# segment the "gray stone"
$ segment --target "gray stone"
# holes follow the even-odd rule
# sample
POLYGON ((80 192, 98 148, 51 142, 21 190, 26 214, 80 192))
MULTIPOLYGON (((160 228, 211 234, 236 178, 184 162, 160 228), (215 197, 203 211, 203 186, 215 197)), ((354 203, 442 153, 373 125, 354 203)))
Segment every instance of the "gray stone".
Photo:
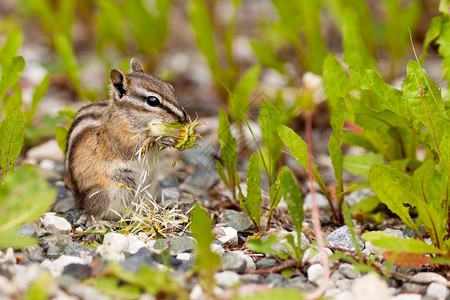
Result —
POLYGON ((72 256, 63 255, 61 256, 55 260, 51 261, 48 259, 46 259, 41 263, 41 267, 49 270, 53 276, 53 277, 57 277, 61 275, 63 271, 65 266, 72 264, 89 264, 91 261, 78 257, 72 256))
POLYGON ((247 264, 247 263, 244 257, 239 253, 231 252, 226 252, 222 257, 222 266, 224 270, 228 270, 233 271, 239 273, 243 273, 246 268, 247 264))
POLYGON ((170 245, 168 250, 170 255, 176 256, 180 253, 187 252, 191 252, 195 249, 196 243, 194 239, 193 238, 185 237, 180 237, 176 238, 170 238, 158 239, 155 244, 154 247, 156 249, 164 249, 167 245, 168 242, 170 242, 170 245))
POLYGON ((211 168, 215 168, 215 157, 217 157, 219 152, 219 148, 210 141, 206 139, 205 140, 197 139, 196 141, 200 148, 193 148, 185 149, 180 155, 181 160, 186 164, 195 166, 201 168, 207 169, 211 168))
POLYGON ((215 252, 216 253, 220 256, 222 257, 225 252, 224 247, 220 245, 215 243, 212 243, 210 246, 211 251, 215 252))
POLYGON ((179 199, 180 197, 180 191, 178 187, 168 187, 161 190, 161 201, 165 202, 166 201, 175 201, 179 199))
POLYGON ((386 233, 394 237, 401 238, 405 237, 404 236, 402 231, 400 230, 393 229, 389 228, 387 228, 383 231, 386 233))
POLYGON ((276 263, 276 260, 272 258, 262 258, 256 262, 256 268, 259 269, 264 269, 273 267, 276 263))
POLYGON ((205 169, 201 168, 196 170, 181 186, 181 191, 189 193, 200 197, 207 194, 209 189, 219 180, 219 176, 214 166, 214 169, 205 169))
POLYGON ((245 213, 246 212, 240 212, 233 210, 224 210, 220 217, 220 222, 235 229, 239 232, 242 232, 251 231, 255 229, 255 227, 253 223, 250 219, 245 213))
POLYGON ((352 293, 353 299, 377 300, 382 299, 390 299, 390 293, 389 288, 386 282, 381 279, 377 274, 373 273, 369 273, 357 279, 356 279, 352 287, 352 293))
POLYGON ((57 246, 61 248, 63 250, 65 246, 72 241, 71 237, 69 235, 63 234, 59 234, 57 235, 51 235, 45 236, 40 239, 40 244, 44 250, 48 249, 48 247, 53 246, 57 246))
POLYGON ((287 279, 286 278, 286 283, 284 286, 288 288, 293 288, 299 290, 303 292, 311 292, 315 290, 316 288, 315 284, 312 283, 308 281, 306 277, 302 275, 291 278, 287 279))
POLYGON ((344 263, 340 265, 338 269, 340 273, 341 273, 346 277, 350 279, 355 279, 361 277, 361 273, 359 272, 354 271, 354 266, 350 264, 344 263))
MULTIPOLYGON (((329 204, 328 201, 324 195, 320 193, 316 192, 315 194, 316 198, 316 202, 319 208, 329 208, 329 204)), ((303 205, 304 209, 305 210, 311 210, 313 205, 312 200, 311 194, 309 193, 305 196, 304 201, 303 205)))
POLYGON ((342 279, 335 282, 334 283, 337 287, 340 290, 347 291, 351 291, 354 280, 345 278, 342 279))
POLYGON ((69 197, 65 196, 67 197, 56 202, 53 208, 53 211, 60 213, 65 213, 75 208, 75 202, 74 197, 69 197))
POLYGON ((17 235, 22 236, 34 237, 38 237, 38 234, 36 228, 37 226, 34 224, 25 224, 20 227, 17 232, 17 235))
POLYGON ((124 260, 121 264, 127 271, 135 273, 139 271, 143 267, 141 266, 146 265, 152 268, 155 268, 158 264, 155 260, 154 252, 153 254, 149 249, 145 248, 141 248, 135 254, 128 258, 124 260))
POLYGON ((231 288, 236 285, 240 282, 240 278, 238 274, 237 273, 232 271, 227 270, 214 274, 214 278, 217 284, 221 287, 225 289, 231 288))
POLYGON ((359 189, 345 196, 345 201, 347 202, 350 207, 357 204, 362 200, 374 195, 376 195, 375 194, 372 189, 368 188, 364 188, 366 189, 359 189))
POLYGON ((90 277, 92 274, 92 268, 90 265, 82 264, 77 264, 76 263, 65 266, 63 270, 63 274, 65 274, 70 275, 80 280, 83 280, 90 277))
POLYGON ((89 256, 94 257, 96 256, 96 252, 95 248, 90 247, 86 246, 73 242, 69 242, 64 249, 64 254, 70 256, 75 256, 84 258, 85 257, 89 256))
POLYGON ((427 287, 426 291, 426 295, 429 296, 435 297, 437 299, 445 299, 449 294, 449 290, 445 285, 433 282, 427 287))
POLYGON ((239 276, 242 284, 247 284, 258 283, 260 280, 260 275, 256 274, 240 274, 239 276))
POLYGON ((72 230, 72 225, 65 219, 61 217, 54 215, 54 213, 46 213, 41 220, 42 223, 47 230, 52 233, 57 234, 67 234, 71 232, 72 230))
POLYGON ((29 248, 33 247, 34 250, 29 251, 28 249, 25 255, 28 260, 32 262, 41 262, 45 259, 43 253, 44 255, 43 249, 38 246, 31 246, 29 248))
POLYGON ((51 259, 53 259, 57 258, 62 255, 62 249, 60 247, 56 246, 50 246, 47 250, 47 257, 51 259))
POLYGON ((420 272, 422 273, 418 273, 411 277, 410 282, 403 284, 402 289, 402 290, 410 292, 425 294, 425 293, 427 289, 427 284, 429 284, 433 282, 440 283, 447 283, 447 280, 442 276, 436 273, 430 272, 420 272))
POLYGON ((232 247, 237 245, 238 244, 238 240, 237 231, 235 228, 231 227, 216 227, 219 228, 223 231, 224 234, 218 237, 216 235, 216 239, 220 241, 223 245, 231 246, 232 247))
POLYGON ((276 287, 280 287, 284 286, 284 279, 281 274, 276 273, 272 273, 267 275, 263 282, 267 284, 271 284, 276 287))
MULTIPOLYGON (((351 235, 347 226, 348 225, 345 225, 341 227, 330 233, 326 238, 327 245, 334 247, 336 247, 354 251, 356 248, 354 244, 353 243, 351 235)), ((358 235, 356 235, 356 238, 360 249, 364 249, 364 242, 362 238, 358 235)))

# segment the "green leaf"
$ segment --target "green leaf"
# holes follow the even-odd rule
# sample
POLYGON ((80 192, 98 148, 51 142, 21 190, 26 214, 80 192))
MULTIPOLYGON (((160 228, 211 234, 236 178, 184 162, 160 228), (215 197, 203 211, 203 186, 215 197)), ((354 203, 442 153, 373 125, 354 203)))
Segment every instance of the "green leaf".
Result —
POLYGON ((274 49, 270 44, 254 40, 251 40, 250 44, 254 53, 255 53, 262 65, 272 68, 282 74, 284 73, 284 61, 275 53, 274 49))
POLYGON ((0 163, 2 170, 2 176, 4 179, 9 170, 13 171, 15 163, 20 154, 24 140, 24 125, 22 115, 20 110, 21 109, 17 108, 11 112, 7 115, 0 128, 0 152, 1 154, 0 163))
MULTIPOLYGON (((290 128, 284 125, 280 125, 277 130, 279 135, 283 142, 290 150, 293 157, 296 158, 297 162, 301 165, 308 171, 308 155, 307 144, 290 128)), ((314 178, 321 190, 328 200, 332 200, 325 185, 318 171, 317 167, 313 162, 313 172, 314 178)))
MULTIPOLYGON (((56 189, 49 189, 47 183, 34 167, 28 166, 17 167, 14 173, 5 178, 4 185, 0 185, 0 234, 4 237, 15 234, 16 230, 23 224, 29 222, 33 222, 47 210, 53 202, 56 196, 56 189)), ((2 247, 14 246, 19 247, 22 243, 27 244, 32 241, 29 239, 16 240, 10 239, 7 241, 2 240, 2 247)))
POLYGON ((369 70, 358 67, 350 67, 350 71, 353 77, 356 77, 360 83, 362 89, 366 89, 370 90, 376 94, 380 98, 383 105, 388 109, 396 113, 397 115, 406 117, 405 110, 405 104, 402 98, 402 92, 385 83, 379 74, 373 70, 369 70))
POLYGON ((73 48, 69 39, 65 34, 59 33, 55 36, 55 47, 57 52, 61 58, 63 62, 66 73, 74 87, 77 91, 81 91, 81 85, 78 73, 78 62, 74 53, 73 48))
POLYGON ((270 202, 269 215, 271 215, 272 211, 275 207, 277 207, 281 200, 282 196, 281 187, 281 183, 278 177, 277 179, 270 187, 269 195, 270 199, 270 202))
MULTIPOLYGON (((441 143, 440 150, 440 154, 439 169, 441 174, 440 197, 439 203, 448 210, 450 206, 450 127, 446 127, 441 143)), ((450 220, 447 219, 447 222, 450 222, 450 220)))
POLYGON ((366 48, 358 25, 356 13, 351 9, 347 9, 345 12, 343 35, 344 61, 346 63, 350 66, 357 66, 368 69, 376 70, 376 62, 370 54, 366 48))
POLYGON ((195 36, 197 45, 199 49, 203 54, 206 58, 211 69, 215 74, 219 68, 219 63, 218 59, 214 40, 213 23, 211 19, 210 13, 206 4, 204 0, 193 0, 188 2, 188 7, 189 19, 195 36))
POLYGON ((328 55, 324 61, 323 70, 323 77, 326 88, 326 92, 331 106, 333 109, 337 104, 340 98, 344 99, 349 100, 349 95, 352 88, 350 80, 346 72, 341 65, 333 55, 328 55))
POLYGON ((369 151, 376 152, 378 152, 378 149, 374 146, 370 140, 360 134, 354 132, 348 131, 344 131, 343 134, 343 140, 342 142, 347 145, 349 145, 361 147, 369 151))
POLYGON ((355 175, 359 175, 367 178, 369 170, 372 165, 382 163, 383 161, 383 155, 380 153, 366 153, 368 154, 359 155, 349 154, 344 156, 343 161, 343 166, 346 170, 355 175))
POLYGON ((38 106, 41 100, 47 91, 50 83, 50 79, 49 75, 47 75, 36 88, 33 93, 31 106, 29 110, 24 113, 24 117, 26 125, 31 125, 31 122, 34 116, 38 106))
POLYGON ((347 114, 347 109, 346 109, 344 100, 342 98, 338 100, 332 111, 332 114, 330 123, 333 129, 333 137, 334 137, 340 146, 342 144, 343 130, 343 129, 347 114))
POLYGON ((196 267, 202 276, 204 283, 204 287, 208 292, 210 296, 214 287, 214 275, 216 271, 220 266, 220 257, 210 249, 210 245, 214 240, 214 236, 211 232, 212 223, 206 212, 198 205, 196 205, 193 210, 192 215, 191 230, 193 235, 197 242, 197 251, 196 267))
POLYGON ((239 295, 236 297, 232 299, 235 300, 263 300, 284 299, 296 299, 300 300, 303 299, 302 294, 302 293, 297 290, 286 288, 273 288, 268 291, 251 293, 252 294, 246 295, 239 295))
POLYGON ((284 199, 287 204, 288 208, 290 214, 295 228, 297 233, 298 248, 297 249, 297 257, 301 257, 301 247, 300 249, 301 241, 301 237, 302 225, 304 217, 303 202, 301 190, 298 185, 296 181, 295 177, 288 167, 283 167, 279 173, 278 178, 281 183, 281 189, 284 199))
POLYGON ((228 187, 234 196, 235 193, 235 189, 237 172, 236 168, 237 162, 237 152, 236 154, 237 143, 236 139, 232 136, 228 119, 227 113, 221 107, 219 114, 219 123, 217 131, 218 136, 221 147, 220 158, 228 177, 228 187))
POLYGON ((361 250, 357 240, 356 235, 355 233, 352 218, 351 220, 349 209, 347 203, 343 203, 343 212, 345 223, 351 236, 352 242, 355 248, 359 258, 359 262, 362 263, 364 262, 363 258, 361 254, 361 250))
MULTIPOLYGON (((234 88, 234 99, 238 102, 240 107, 246 111, 249 107, 249 98, 251 93, 256 87, 261 71, 260 65, 254 65, 246 70, 242 75, 240 79, 234 88)), ((239 124, 242 122, 239 107, 236 107, 237 104, 231 99, 231 96, 229 96, 228 103, 230 113, 230 117, 234 120, 239 124)))
POLYGON ((444 111, 444 105, 439 88, 428 78, 425 71, 414 61, 409 61, 407 67, 407 75, 404 81, 403 90, 406 103, 414 118, 421 122, 427 129, 432 138, 430 146, 434 151, 439 151, 439 145, 443 135, 445 125, 449 123, 444 111))
POLYGON ((420 58, 420 62, 422 63, 425 57, 428 53, 428 49, 430 44, 440 35, 441 31, 442 22, 442 18, 440 17, 435 17, 431 19, 430 26, 426 34, 425 38, 423 42, 423 50, 422 54, 420 58))
POLYGON ((380 203, 378 197, 373 195, 361 200, 361 201, 354 205, 350 208, 350 213, 355 214, 359 212, 366 213, 372 212, 375 208, 377 208, 380 203))
POLYGON ((248 168, 247 177, 247 195, 245 201, 250 213, 250 218, 252 218, 258 226, 258 231, 260 228, 260 218, 262 214, 260 207, 262 201, 260 185, 261 176, 259 162, 257 154, 253 153, 250 158, 248 168))
POLYGON ((440 0, 439 7, 439 11, 445 15, 443 16, 448 16, 449 14, 448 4, 448 0, 440 0))
POLYGON ((246 247, 252 251, 259 253, 270 253, 278 256, 278 252, 271 248, 274 244, 278 243, 278 239, 274 236, 271 236, 264 241, 260 239, 248 239, 246 242, 246 247))
POLYGON ((0 52, 0 65, 6 66, 11 62, 13 58, 17 53, 23 43, 24 37, 22 30, 18 27, 14 27, 14 28, 10 30, 6 38, 6 40, 0 52))
POLYGON ((60 126, 59 126, 55 128, 55 132, 54 134, 57 141, 59 147, 65 155, 66 153, 67 145, 67 141, 68 129, 64 127, 60 126))
POLYGON ((415 205, 418 202, 412 186, 412 179, 401 172, 388 165, 375 164, 370 169, 368 179, 372 189, 377 195, 380 201, 385 204, 394 213, 408 226, 413 229, 418 236, 422 237, 411 217, 409 213, 409 208, 404 205, 405 204, 415 205))
POLYGON ((423 253, 442 253, 442 251, 438 249, 431 245, 426 244, 424 241, 413 239, 405 239, 392 236, 384 232, 378 231, 373 231, 362 234, 362 238, 365 240, 370 241, 373 245, 384 249, 391 250, 398 253, 400 252, 423 253))
POLYGON ((334 136, 331 136, 328 145, 328 149, 331 160, 333 166, 337 184, 336 187, 336 192, 338 199, 338 203, 340 203, 340 199, 342 199, 343 185, 343 157, 342 150, 340 145, 334 136))
POLYGON ((25 66, 25 62, 22 56, 15 56, 9 64, 3 66, 3 68, 0 83, 0 103, 3 98, 5 93, 18 81, 22 74, 25 66))
POLYGON ((29 237, 17 236, 16 234, 10 233, 1 233, 0 231, 0 249, 7 249, 5 248, 11 247, 15 249, 19 249, 36 244, 37 244, 39 240, 38 239, 33 237, 29 237))

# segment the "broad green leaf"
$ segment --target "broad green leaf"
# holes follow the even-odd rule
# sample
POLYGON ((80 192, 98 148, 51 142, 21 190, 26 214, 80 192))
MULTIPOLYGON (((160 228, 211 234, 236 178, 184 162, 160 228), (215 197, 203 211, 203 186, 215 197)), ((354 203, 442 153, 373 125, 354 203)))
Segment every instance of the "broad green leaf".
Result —
POLYGON ((342 143, 343 129, 347 114, 347 110, 345 106, 344 100, 342 98, 338 100, 332 111, 332 114, 330 123, 333 129, 333 137, 334 137, 340 146, 342 143))
MULTIPOLYGON (((34 167, 28 166, 17 167, 14 173, 5 178, 4 185, 0 185, 0 235, 12 235, 22 224, 34 221, 46 211, 53 202, 56 196, 56 189, 50 189, 47 183, 34 167)), ((22 241, 25 242, 31 241, 28 239, 22 241)), ((14 241, 10 240, 12 246, 14 241)))
POLYGON ((353 77, 357 78, 361 85, 361 88, 370 90, 376 94, 380 98, 383 105, 388 109, 394 112, 400 116, 405 116, 405 104, 402 98, 402 92, 385 83, 379 74, 373 70, 369 70, 358 67, 350 67, 350 71, 353 77))
POLYGON ((445 15, 443 16, 448 16, 449 14, 449 7, 448 0, 440 0, 439 7, 439 11, 445 15))
POLYGON ((349 97, 351 89, 352 89, 350 80, 346 72, 341 65, 333 55, 328 55, 324 61, 323 70, 323 77, 326 88, 326 92, 331 106, 334 109, 340 99, 347 99, 343 103, 349 101, 349 97))
POLYGON ((422 54, 420 58, 420 62, 422 63, 425 57, 428 53, 428 48, 432 41, 434 41, 440 34, 441 33, 442 19, 441 17, 435 17, 431 19, 430 26, 426 34, 425 38, 423 42, 423 49, 422 54))
MULTIPOLYGON (((297 251, 301 251, 300 245, 301 237, 302 225, 304 217, 303 202, 301 190, 298 185, 296 181, 295 177, 288 167, 283 167, 278 176, 281 183, 281 189, 284 199, 287 204, 288 208, 290 214, 295 228, 297 233, 298 248, 297 251)), ((299 252, 297 257, 301 257, 299 252)))
POLYGON ((370 167, 375 164, 379 164, 383 162, 383 155, 380 153, 368 153, 366 154, 360 155, 348 154, 343 157, 343 166, 346 170, 355 175, 359 175, 367 178, 370 167))
POLYGON ((388 165, 375 164, 370 169, 368 179, 372 189, 377 195, 380 201, 385 204, 394 213, 408 226, 413 229, 418 236, 422 237, 411 217, 409 213, 409 208, 403 204, 415 205, 418 202, 417 197, 413 191, 412 183, 412 179, 401 172, 388 165))
POLYGON ((442 251, 438 249, 431 245, 426 244, 424 241, 413 239, 405 239, 392 236, 384 232, 378 231, 373 231, 362 234, 363 239, 371 242, 375 246, 388 250, 392 250, 397 253, 401 252, 424 253, 442 253, 442 251))
POLYGON ((67 138, 68 132, 67 128, 60 126, 59 126, 55 128, 55 132, 54 134, 57 141, 59 147, 62 151, 65 155, 66 154, 67 144, 67 138))
MULTIPOLYGON (((440 196, 439 202, 442 207, 446 207, 447 211, 450 206, 450 127, 446 127, 445 132, 442 139, 440 149, 440 156, 439 167, 441 175, 440 196)), ((447 219, 447 222, 450 222, 450 220, 447 219)))
POLYGON ((354 11, 348 8, 345 12, 344 26, 343 31, 344 62, 351 66, 357 66, 369 69, 376 70, 376 62, 366 48, 362 38, 361 32, 358 25, 357 21, 357 17, 354 11))
POLYGON ((31 125, 32 118, 34 117, 37 108, 41 100, 47 91, 50 83, 50 79, 49 75, 47 75, 36 88, 33 93, 31 106, 29 110, 24 113, 24 117, 26 125, 31 125))
POLYGON ((13 58, 17 53, 21 46, 23 42, 24 38, 22 30, 18 27, 14 27, 14 28, 10 30, 6 38, 6 40, 0 52, 0 65, 4 65, 2 66, 5 67, 11 62, 13 58))
POLYGON ((188 2, 188 10, 190 23, 195 35, 197 45, 199 49, 203 54, 206 58, 211 69, 215 73, 217 69, 218 71, 219 65, 214 39, 214 35, 213 28, 214 28, 208 8, 204 0, 193 0, 188 2))
POLYGON ((444 106, 439 88, 428 78, 425 71, 414 61, 408 61, 407 74, 403 86, 403 90, 406 103, 414 118, 421 122, 428 130, 429 133, 432 137, 432 141, 430 146, 434 151, 439 151, 439 146, 443 136, 444 128, 449 121, 445 115, 444 106))
POLYGON ((373 211, 380 203, 378 197, 373 195, 361 200, 361 201, 354 205, 350 208, 350 213, 355 214, 359 212, 368 213, 373 211))
POLYGON ((4 100, 4 105, 2 109, 1 113, 5 116, 11 113, 11 112, 19 107, 22 107, 23 102, 22 99, 22 91, 19 84, 17 83, 9 90, 12 90, 12 94, 8 95, 4 100))
POLYGON ((272 249, 272 246, 278 242, 277 238, 275 236, 271 236, 264 241, 260 239, 248 239, 246 242, 246 247, 251 250, 258 253, 270 253, 278 256, 279 253, 272 249))
POLYGON ((16 161, 20 154, 24 140, 24 124, 21 112, 19 108, 17 108, 9 113, 1 125, 0 130, 0 163, 2 170, 2 176, 4 179, 9 170, 10 171, 14 171, 14 165, 16 161))
POLYGON ((234 120, 240 125, 242 123, 241 116, 240 108, 244 108, 244 112, 248 109, 250 104, 249 99, 250 95, 256 87, 260 75, 261 69, 259 65, 254 65, 245 71, 242 75, 240 79, 234 88, 234 99, 239 103, 240 109, 237 105, 233 100, 230 94, 228 101, 229 109, 230 113, 230 117, 234 120))
MULTIPOLYGON (((279 135, 283 142, 290 150, 293 157, 296 158, 297 162, 301 165, 308 171, 308 153, 307 144, 290 128, 284 125, 280 125, 277 130, 279 135)), ((312 162, 313 168, 313 175, 315 180, 319 186, 322 192, 330 202, 331 198, 325 185, 319 173, 316 165, 312 162)))
POLYGON ((331 160, 334 169, 334 173, 336 178, 337 187, 336 185, 336 192, 338 199, 338 203, 340 203, 340 199, 342 198, 343 180, 343 157, 342 150, 340 145, 334 136, 331 136, 329 140, 328 147, 328 149, 331 160))
POLYGON ((75 55, 73 48, 69 39, 66 35, 60 33, 55 36, 55 47, 57 52, 61 58, 63 62, 66 73, 74 87, 77 91, 81 91, 81 86, 79 77, 78 72, 78 62, 75 55))
POLYGON ((269 195, 270 199, 270 206, 269 215, 273 209, 273 208, 277 207, 280 202, 282 197, 281 184, 280 180, 278 177, 277 179, 270 187, 269 195))
POLYGON ((219 161, 217 159, 216 162, 216 168, 218 172, 220 178, 228 188, 229 184, 228 179, 225 173, 225 171, 223 167, 219 161))
POLYGON ((348 131, 344 131, 343 134, 343 143, 347 145, 349 145, 361 147, 369 151, 376 152, 378 152, 378 149, 374 146, 370 140, 360 134, 354 132, 348 131))
POLYGON ((262 214, 260 207, 262 201, 260 185, 261 177, 259 162, 257 154, 253 153, 250 158, 248 167, 247 176, 248 176, 247 181, 247 195, 245 201, 250 212, 250 217, 254 220, 256 224, 260 225, 260 218, 262 214))
POLYGON ((19 249, 32 245, 37 244, 39 240, 38 239, 33 237, 29 237, 17 236, 16 234, 10 233, 1 233, 0 231, 0 249, 5 249, 9 247, 11 247, 15 249, 19 249))
POLYGON ((196 205, 193 210, 192 215, 192 221, 190 227, 193 235, 197 242, 197 253, 196 266, 203 278, 204 282, 204 287, 208 290, 208 294, 211 294, 214 286, 214 275, 216 271, 220 266, 220 256, 210 249, 210 245, 214 240, 214 236, 211 232, 212 223, 206 212, 198 205, 196 205))
POLYGON ((15 56, 11 62, 3 66, 1 78, 0 83, 0 104, 5 94, 17 81, 18 81, 22 74, 25 66, 25 62, 22 56, 15 56))

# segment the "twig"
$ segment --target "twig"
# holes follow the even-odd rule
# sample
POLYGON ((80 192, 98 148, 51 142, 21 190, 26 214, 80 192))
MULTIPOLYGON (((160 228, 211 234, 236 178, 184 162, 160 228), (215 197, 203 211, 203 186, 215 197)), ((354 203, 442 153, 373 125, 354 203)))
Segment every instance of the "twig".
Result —
POLYGON ((312 219, 314 232, 321 256, 321 260, 324 270, 321 281, 319 287, 315 291, 305 295, 305 299, 314 299, 318 298, 326 291, 328 284, 330 274, 330 270, 328 257, 325 251, 325 244, 323 239, 322 232, 319 215, 319 210, 317 205, 316 196, 316 191, 314 185, 313 165, 312 146, 312 112, 306 112, 305 116, 306 128, 306 137, 308 149, 308 175, 310 187, 311 198, 313 203, 312 208, 312 219))
POLYGON ((251 270, 247 270, 243 273, 248 274, 266 274, 277 273, 285 269, 290 268, 295 266, 300 262, 296 259, 291 259, 284 262, 283 263, 273 267, 265 269, 251 270))

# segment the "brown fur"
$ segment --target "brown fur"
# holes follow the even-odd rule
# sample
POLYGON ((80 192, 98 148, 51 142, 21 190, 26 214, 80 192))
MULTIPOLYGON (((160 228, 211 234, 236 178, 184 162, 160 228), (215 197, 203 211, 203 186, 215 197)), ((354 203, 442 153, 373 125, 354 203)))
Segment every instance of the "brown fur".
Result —
MULTIPOLYGON (((157 121, 167 124, 178 122, 189 122, 190 120, 185 111, 178 101, 172 86, 164 81, 143 72, 143 68, 138 60, 132 59, 130 63, 132 72, 127 74, 117 69, 111 70, 110 76, 112 87, 112 95, 111 99, 88 105, 80 109, 75 118, 68 135, 66 162, 69 183, 74 193, 76 203, 79 208, 98 219, 106 218, 110 219, 115 217, 110 208, 120 210, 124 208, 122 201, 128 202, 133 193, 116 185, 121 183, 131 188, 135 188, 144 164, 138 160, 136 153, 146 140, 149 123, 157 121), (157 96, 161 103, 161 107, 150 107, 145 103, 150 92, 157 96)), ((160 146, 171 146, 176 142, 172 139, 164 136, 156 142, 148 158, 155 161, 160 146)), ((150 170, 145 169, 152 175, 146 180, 145 184, 150 184, 154 190, 157 165, 151 165, 150 170)))

